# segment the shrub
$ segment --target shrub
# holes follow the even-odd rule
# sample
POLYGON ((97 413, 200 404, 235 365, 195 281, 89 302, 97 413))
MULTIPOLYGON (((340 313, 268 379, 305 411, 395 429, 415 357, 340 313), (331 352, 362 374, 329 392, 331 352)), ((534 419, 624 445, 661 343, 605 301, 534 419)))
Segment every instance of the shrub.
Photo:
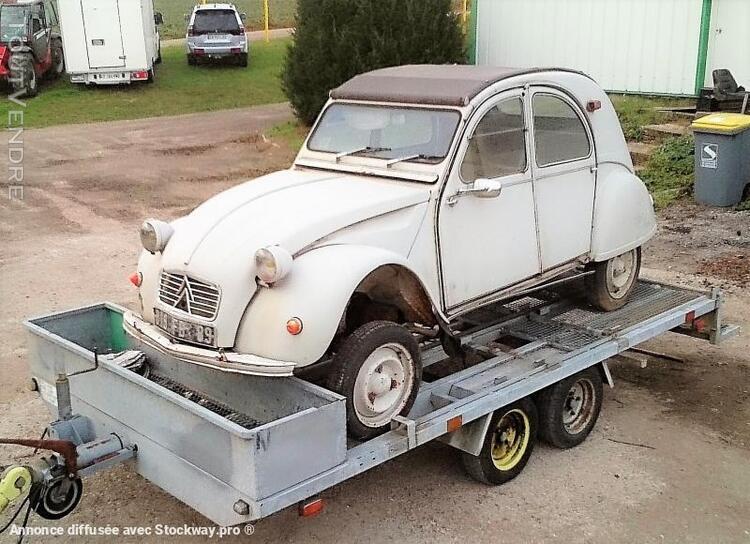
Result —
POLYGON ((692 135, 687 135, 666 139, 650 158, 641 176, 654 198, 655 203, 658 208, 665 207, 678 198, 691 194, 693 186, 694 174, 694 139, 692 135))
POLYGON ((356 75, 374 69, 405 64, 431 63, 436 64, 465 62, 465 52, 460 24, 452 9, 452 0, 299 0, 296 18, 296 29, 286 57, 282 78, 282 86, 297 116, 306 124, 312 124, 328 98, 329 91, 356 75))

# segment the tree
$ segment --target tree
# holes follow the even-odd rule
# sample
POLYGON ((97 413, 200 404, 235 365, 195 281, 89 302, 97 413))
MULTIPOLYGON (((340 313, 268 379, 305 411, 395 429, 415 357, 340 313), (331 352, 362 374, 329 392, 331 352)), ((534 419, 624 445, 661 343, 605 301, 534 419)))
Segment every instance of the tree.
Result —
POLYGON ((457 16, 453 13, 451 0, 298 0, 295 32, 286 56, 282 77, 282 86, 298 118, 308 125, 313 123, 326 101, 329 91, 356 75, 374 69, 405 64, 431 64, 464 63, 466 58, 461 27, 457 16))

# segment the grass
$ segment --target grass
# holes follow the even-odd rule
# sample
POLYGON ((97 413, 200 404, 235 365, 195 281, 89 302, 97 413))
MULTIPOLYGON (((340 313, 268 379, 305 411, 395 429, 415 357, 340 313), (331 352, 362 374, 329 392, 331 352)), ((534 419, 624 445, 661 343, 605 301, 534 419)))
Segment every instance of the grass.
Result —
POLYGON ((310 129, 299 122, 295 120, 286 122, 275 126, 269 131, 268 135, 273 138, 279 139, 283 141, 288 145, 290 149, 297 151, 301 148, 310 129))
POLYGON ((682 99, 618 95, 610 95, 620 120, 627 141, 641 141, 644 136, 643 126, 670 121, 671 117, 667 114, 656 111, 657 107, 674 107, 694 105, 694 100, 682 99))
MULTIPOLYGON (((267 43, 259 42, 252 45, 250 67, 246 68, 226 65, 188 66, 183 48, 173 47, 163 49, 163 63, 157 67, 157 81, 153 84, 140 83, 126 86, 88 88, 70 83, 64 78, 54 83, 44 82, 38 97, 28 100, 24 118, 24 126, 30 128, 64 124, 119 120, 221 110, 285 101, 279 78, 288 39, 279 39, 267 43)), ((8 109, 17 109, 6 99, 0 102, 0 118, 8 119, 8 109)))
POLYGON ((687 196, 692 192, 694 176, 694 139, 692 134, 668 139, 663 142, 650 157, 641 175, 653 197, 656 208, 663 208, 680 198, 687 196))
MULTIPOLYGON (((167 39, 184 37, 186 30, 185 15, 189 13, 196 4, 198 0, 155 0, 155 9, 163 14, 165 22, 162 28, 162 38, 167 39)), ((271 28, 282 28, 294 26, 294 16, 296 8, 296 0, 269 0, 269 20, 271 28)), ((244 25, 250 30, 262 30, 264 25, 263 8, 263 0, 234 0, 233 2, 239 11, 248 15, 244 25)))

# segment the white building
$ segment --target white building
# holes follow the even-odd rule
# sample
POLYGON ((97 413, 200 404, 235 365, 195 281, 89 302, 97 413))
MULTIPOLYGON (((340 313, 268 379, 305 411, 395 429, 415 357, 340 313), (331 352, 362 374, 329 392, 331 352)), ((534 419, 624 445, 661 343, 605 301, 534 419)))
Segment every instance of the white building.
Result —
POLYGON ((750 88, 750 0, 474 0, 472 15, 473 41, 470 46, 470 54, 477 64, 520 67, 543 66, 569 67, 588 73, 607 90, 623 92, 676 95, 696 95, 702 86, 712 86, 712 71, 717 68, 729 68, 740 85, 750 88))

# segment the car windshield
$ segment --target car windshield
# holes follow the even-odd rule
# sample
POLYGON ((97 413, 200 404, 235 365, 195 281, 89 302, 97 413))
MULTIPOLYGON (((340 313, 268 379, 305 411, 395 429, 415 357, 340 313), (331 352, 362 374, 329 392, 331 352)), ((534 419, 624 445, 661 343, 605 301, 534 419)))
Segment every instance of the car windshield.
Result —
POLYGON ((326 109, 307 145, 310 150, 347 155, 365 156, 391 160, 415 161, 437 163, 447 156, 460 119, 459 111, 452 110, 438 110, 403 107, 370 106, 338 103, 330 106, 326 109))
POLYGON ((200 10, 196 12, 193 27, 193 32, 197 35, 213 33, 230 33, 234 34, 240 32, 240 26, 237 19, 236 13, 232 10, 200 10))
POLYGON ((2 5, 0 8, 0 41, 7 43, 14 39, 26 37, 27 8, 23 6, 2 5))

